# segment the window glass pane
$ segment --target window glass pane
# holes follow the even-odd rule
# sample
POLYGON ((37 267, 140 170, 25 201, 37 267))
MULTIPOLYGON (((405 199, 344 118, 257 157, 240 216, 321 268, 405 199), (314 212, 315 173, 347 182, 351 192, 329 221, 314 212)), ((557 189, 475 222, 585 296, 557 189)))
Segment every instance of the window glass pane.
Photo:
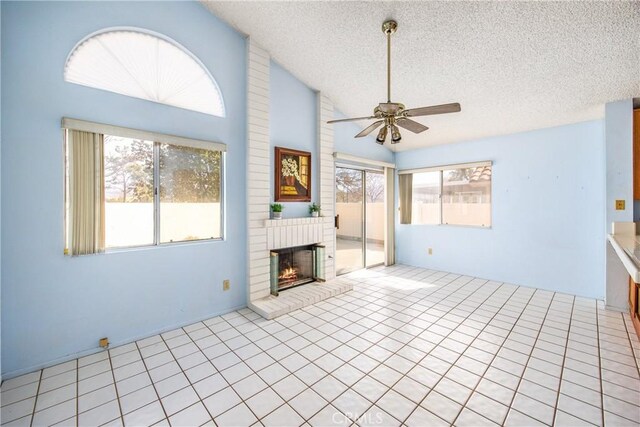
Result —
POLYGON ((432 172, 413 173, 412 188, 412 216, 411 220, 412 224, 440 224, 440 180, 441 174, 439 170, 432 172))
POLYGON ((153 142, 105 135, 104 140, 105 188, 105 204, 106 248, 150 245, 154 243, 153 171, 153 142))
POLYGON ((362 225, 363 219, 363 171, 342 167, 336 167, 336 213, 339 217, 339 226, 336 230, 336 271, 338 275, 347 273, 364 267, 363 250, 363 229, 362 225))
POLYGON ((160 168, 160 241, 164 243, 204 239, 221 238, 221 169, 222 153, 218 151, 213 151, 188 147, 159 144, 160 154, 159 160, 160 168))
POLYGON ((489 227, 491 223, 491 166, 486 166, 467 168, 443 170, 443 203, 442 208, 443 224, 467 225, 489 227))
POLYGON ((384 219, 385 215, 384 206, 384 188, 385 182, 383 173, 370 171, 365 171, 366 210, 366 266, 368 267, 383 263, 385 259, 384 252, 384 219))

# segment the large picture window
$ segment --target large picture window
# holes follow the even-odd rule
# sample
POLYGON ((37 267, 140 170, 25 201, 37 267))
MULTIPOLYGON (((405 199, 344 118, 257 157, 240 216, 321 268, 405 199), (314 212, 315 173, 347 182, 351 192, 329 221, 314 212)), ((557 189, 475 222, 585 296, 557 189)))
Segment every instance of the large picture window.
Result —
POLYGON ((108 249, 157 245, 167 243, 219 239, 223 238, 223 183, 224 145, 175 137, 163 138, 155 134, 111 127, 93 132, 65 129, 66 189, 66 249, 73 255, 101 252, 108 249), (87 147, 91 148, 90 154, 84 154, 87 147))
POLYGON ((402 179, 400 184, 411 188, 400 192, 406 196, 400 200, 401 209, 410 209, 411 213, 408 219, 405 215, 405 223, 416 224, 440 224, 485 227, 491 227, 491 189, 492 167, 490 162, 457 165, 401 171, 402 175, 410 175, 411 179, 402 179))

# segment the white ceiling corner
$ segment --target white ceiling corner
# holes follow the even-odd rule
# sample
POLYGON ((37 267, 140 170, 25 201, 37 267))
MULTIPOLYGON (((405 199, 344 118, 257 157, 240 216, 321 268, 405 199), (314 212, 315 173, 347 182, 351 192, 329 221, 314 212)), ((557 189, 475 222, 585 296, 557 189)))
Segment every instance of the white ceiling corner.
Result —
POLYGON ((368 116, 376 104, 386 99, 385 38, 380 28, 384 19, 393 18, 400 25, 392 40, 392 100, 403 103, 409 108, 460 101, 461 113, 418 118, 431 129, 417 136, 403 130, 403 141, 394 148, 402 150, 479 138, 602 118, 606 102, 640 96, 640 2, 501 2, 299 1, 202 1, 210 11, 254 39, 270 52, 273 58, 311 87, 324 93, 348 116, 368 116))

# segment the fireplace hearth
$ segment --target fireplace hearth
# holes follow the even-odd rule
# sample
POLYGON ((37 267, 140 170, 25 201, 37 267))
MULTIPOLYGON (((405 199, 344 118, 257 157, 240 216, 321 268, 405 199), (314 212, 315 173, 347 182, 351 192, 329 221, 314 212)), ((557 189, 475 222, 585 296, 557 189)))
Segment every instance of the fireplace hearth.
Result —
POLYGON ((303 246, 273 250, 270 252, 271 256, 271 293, 276 296, 279 291, 301 285, 317 281, 324 281, 324 268, 319 261, 323 259, 323 255, 324 247, 320 245, 309 245, 303 246))

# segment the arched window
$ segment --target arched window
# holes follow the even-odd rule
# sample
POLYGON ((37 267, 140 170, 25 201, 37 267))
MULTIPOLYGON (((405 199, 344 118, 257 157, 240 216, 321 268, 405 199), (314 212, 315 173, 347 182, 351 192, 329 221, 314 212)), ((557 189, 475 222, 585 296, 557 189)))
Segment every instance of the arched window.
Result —
POLYGON ((162 35, 144 30, 127 28, 117 29, 110 28, 90 35, 78 43, 70 53, 65 64, 64 75, 65 81, 177 107, 221 117, 225 116, 224 102, 219 88, 214 78, 199 60, 190 52, 176 42, 162 35))

